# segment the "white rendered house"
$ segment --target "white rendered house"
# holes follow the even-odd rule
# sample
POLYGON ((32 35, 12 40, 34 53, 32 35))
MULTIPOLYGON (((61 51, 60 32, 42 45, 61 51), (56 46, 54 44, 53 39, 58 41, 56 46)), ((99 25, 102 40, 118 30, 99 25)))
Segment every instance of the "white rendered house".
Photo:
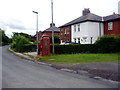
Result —
MULTIPOLYGON (((68 35, 72 38, 70 38, 71 42, 70 40, 71 44, 72 42, 76 43, 85 44, 91 44, 95 43, 96 40, 100 37, 104 35, 104 27, 103 18, 97 15, 90 13, 89 9, 84 9, 83 12, 83 16, 80 17, 74 20, 71 20, 73 21, 67 23, 60 27, 62 31, 65 27, 66 29, 69 25, 70 29, 70 33, 69 34, 71 35, 68 35)), ((66 36, 64 36, 64 35, 60 37, 61 39, 61 40, 65 38, 66 36)))
POLYGON ((104 35, 104 27, 102 22, 89 21, 85 21, 85 22, 78 23, 73 25, 71 25, 71 42, 79 43, 84 44, 91 44, 95 43, 95 41, 99 38, 97 37, 102 37, 100 36, 104 35))
POLYGON ((72 20, 73 24, 71 26, 71 42, 73 42, 83 44, 91 44, 95 43, 95 42, 98 38, 99 37, 103 36, 104 34, 104 25, 102 21, 103 21, 103 18, 97 15, 90 13, 86 14, 88 15, 82 16, 80 17, 73 21, 72 20))

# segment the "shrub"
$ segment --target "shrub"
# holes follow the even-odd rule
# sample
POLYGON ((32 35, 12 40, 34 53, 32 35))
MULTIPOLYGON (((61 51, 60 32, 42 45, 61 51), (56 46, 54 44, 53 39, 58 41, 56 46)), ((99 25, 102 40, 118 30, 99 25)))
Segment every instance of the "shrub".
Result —
POLYGON ((32 52, 36 51, 36 45, 32 44, 25 44, 22 49, 22 52, 31 52, 32 50, 32 52))
POLYGON ((20 36, 14 36, 13 39, 13 43, 11 44, 11 48, 16 51, 21 52, 23 52, 34 51, 36 47, 36 45, 32 44, 30 44, 30 41, 26 38, 22 36, 18 35, 20 36))
MULTIPOLYGON (((80 44, 78 45, 55 45, 55 54, 70 54, 83 53, 96 53, 97 51, 97 46, 93 44, 80 44)), ((51 54, 52 52, 52 46, 51 44, 50 48, 51 54)))
MULTIPOLYGON (((56 35, 54 37, 54 43, 58 43, 59 45, 60 41, 60 37, 56 35)), ((52 43, 52 36, 50 36, 50 43, 52 43)))
POLYGON ((120 42, 120 37, 117 37, 113 35, 109 36, 106 35, 101 37, 95 42, 95 45, 99 46, 98 47, 98 52, 103 53, 109 53, 120 52, 120 46, 119 48, 120 42))

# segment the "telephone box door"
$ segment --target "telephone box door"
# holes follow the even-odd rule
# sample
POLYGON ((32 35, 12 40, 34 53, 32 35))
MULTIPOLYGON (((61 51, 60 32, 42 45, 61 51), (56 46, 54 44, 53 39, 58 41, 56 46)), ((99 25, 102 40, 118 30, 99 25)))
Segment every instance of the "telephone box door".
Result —
POLYGON ((42 56, 49 56, 50 54, 50 41, 49 36, 46 35, 42 37, 42 56))

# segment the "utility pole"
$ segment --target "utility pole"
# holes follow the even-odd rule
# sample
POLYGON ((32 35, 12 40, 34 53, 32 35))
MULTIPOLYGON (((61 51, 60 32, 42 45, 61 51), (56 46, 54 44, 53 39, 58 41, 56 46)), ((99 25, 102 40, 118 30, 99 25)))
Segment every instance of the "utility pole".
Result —
POLYGON ((36 14, 36 31, 37 37, 36 35, 37 47, 37 56, 38 54, 38 12, 34 11, 32 12, 36 14))
POLYGON ((55 52, 54 47, 54 34, 53 21, 53 0, 51 0, 51 11, 52 23, 52 39, 53 51, 53 56, 55 52))

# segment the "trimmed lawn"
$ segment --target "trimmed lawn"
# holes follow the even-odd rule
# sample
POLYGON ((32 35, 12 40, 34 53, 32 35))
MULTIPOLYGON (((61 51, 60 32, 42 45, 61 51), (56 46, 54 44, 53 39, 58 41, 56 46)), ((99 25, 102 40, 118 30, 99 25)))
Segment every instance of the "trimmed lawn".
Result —
POLYGON ((40 57, 39 60, 42 61, 48 62, 51 63, 83 63, 98 62, 116 62, 117 64, 118 60, 118 55, 120 54, 68 54, 66 55, 57 55, 45 57, 40 57))

